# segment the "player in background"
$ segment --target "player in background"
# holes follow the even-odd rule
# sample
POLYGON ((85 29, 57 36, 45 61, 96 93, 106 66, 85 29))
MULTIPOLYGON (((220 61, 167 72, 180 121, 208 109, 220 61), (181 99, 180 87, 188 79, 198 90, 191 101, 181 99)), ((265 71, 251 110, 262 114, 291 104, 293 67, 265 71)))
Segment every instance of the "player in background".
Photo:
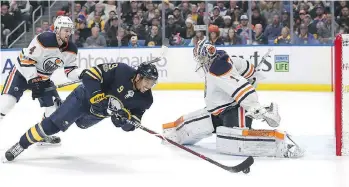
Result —
MULTIPOLYGON (((60 98, 56 89, 44 92, 46 88, 53 87, 54 83, 50 79, 51 75, 59 68, 64 68, 64 71, 67 77, 72 80, 78 80, 82 70, 78 68, 75 62, 78 50, 76 45, 69 40, 70 37, 74 30, 74 25, 71 19, 66 16, 58 16, 54 23, 54 32, 45 32, 36 36, 31 42, 27 48, 23 48, 18 57, 5 82, 0 98, 0 124, 5 115, 9 113, 22 96, 25 90, 31 90, 33 99, 38 99, 41 107, 45 108, 44 118, 50 116, 56 109, 61 102, 60 98)), ((60 142, 60 138, 53 136, 51 137, 46 137, 40 141, 42 142, 55 144, 60 142)))
POLYGON ((116 127, 120 127, 125 131, 133 131, 140 123, 144 112, 151 107, 153 100, 151 89, 157 82, 158 76, 158 72, 155 65, 147 63, 141 63, 137 70, 123 63, 113 63, 111 64, 102 64, 91 68, 83 73, 82 78, 82 84, 75 89, 52 115, 44 119, 42 122, 35 125, 28 130, 13 147, 8 150, 5 154, 6 160, 11 161, 32 144, 40 141, 46 137, 57 133, 60 131, 64 132, 75 122, 77 126, 83 129, 89 128, 102 120, 111 116, 111 120, 116 127))
POLYGON ((225 51, 215 49, 217 48, 204 40, 199 41, 193 52, 195 60, 198 62, 199 69, 203 70, 205 77, 205 99, 206 107, 180 117, 174 122, 163 124, 163 132, 164 136, 180 144, 187 145, 192 145, 216 132, 216 150, 222 153, 236 155, 282 157, 301 157, 304 152, 299 146, 294 143, 287 133, 277 130, 255 130, 251 128, 253 120, 264 120, 273 128, 278 127, 281 119, 278 113, 278 104, 272 103, 268 106, 262 106, 259 101, 255 87, 262 78, 264 78, 260 71, 256 71, 254 65, 245 60, 238 57, 231 57, 225 51))

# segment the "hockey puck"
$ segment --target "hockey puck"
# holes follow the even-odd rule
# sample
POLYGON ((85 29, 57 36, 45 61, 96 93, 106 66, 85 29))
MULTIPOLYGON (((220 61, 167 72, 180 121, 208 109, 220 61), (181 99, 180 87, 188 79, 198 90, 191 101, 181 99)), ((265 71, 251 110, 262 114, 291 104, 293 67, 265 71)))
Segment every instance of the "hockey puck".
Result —
POLYGON ((250 171, 250 167, 246 168, 248 169, 243 170, 243 173, 248 174, 250 171))

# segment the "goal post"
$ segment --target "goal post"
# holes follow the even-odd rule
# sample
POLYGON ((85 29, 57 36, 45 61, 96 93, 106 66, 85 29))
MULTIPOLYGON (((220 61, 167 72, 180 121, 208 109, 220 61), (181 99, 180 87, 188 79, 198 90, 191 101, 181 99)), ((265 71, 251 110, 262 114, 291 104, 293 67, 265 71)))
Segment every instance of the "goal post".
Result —
POLYGON ((349 34, 340 34, 336 36, 334 43, 334 82, 335 116, 335 125, 336 147, 336 156, 349 156, 349 34))

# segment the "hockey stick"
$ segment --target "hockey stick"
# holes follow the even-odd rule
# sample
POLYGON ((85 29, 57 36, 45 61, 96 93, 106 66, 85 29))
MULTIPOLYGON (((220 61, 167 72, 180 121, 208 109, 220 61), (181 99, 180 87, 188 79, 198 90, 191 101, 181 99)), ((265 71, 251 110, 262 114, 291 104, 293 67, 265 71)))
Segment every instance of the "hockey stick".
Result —
POLYGON ((175 146, 184 150, 190 153, 219 167, 227 171, 234 173, 238 173, 242 171, 242 172, 246 174, 250 172, 250 167, 254 162, 254 160, 252 156, 250 156, 242 162, 239 164, 235 166, 227 166, 220 163, 214 160, 192 150, 169 139, 145 127, 140 124, 137 124, 136 126, 144 131, 145 131, 156 136, 157 137, 170 143, 175 146))
POLYGON ((75 81, 68 82, 61 84, 60 84, 56 86, 56 85, 45 89, 45 93, 46 92, 54 90, 57 90, 55 89, 60 88, 74 84, 82 82, 80 81, 82 80, 77 80, 75 81))
POLYGON ((262 58, 260 62, 258 63, 256 69, 255 67, 256 71, 257 71, 261 70, 259 69, 260 67, 266 59, 270 54, 272 50, 270 47, 267 52, 262 58))

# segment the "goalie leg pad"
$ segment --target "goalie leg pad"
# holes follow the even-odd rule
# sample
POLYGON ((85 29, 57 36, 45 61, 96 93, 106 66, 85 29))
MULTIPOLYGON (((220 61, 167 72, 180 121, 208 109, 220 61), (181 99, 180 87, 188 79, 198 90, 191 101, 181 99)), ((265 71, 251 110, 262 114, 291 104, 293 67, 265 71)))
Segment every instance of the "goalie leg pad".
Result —
POLYGON ((163 124, 163 135, 168 138, 177 143, 184 145, 192 145, 205 138, 211 135, 214 130, 213 124, 212 123, 211 114, 204 109, 201 109, 188 114, 181 117, 174 122, 163 124))
POLYGON ((281 131, 275 130, 250 130, 246 128, 230 128, 221 126, 217 128, 216 148, 218 152, 227 154, 249 156, 279 157, 283 158, 286 157, 291 157, 289 153, 290 146, 286 141, 287 138, 285 133, 281 131))

